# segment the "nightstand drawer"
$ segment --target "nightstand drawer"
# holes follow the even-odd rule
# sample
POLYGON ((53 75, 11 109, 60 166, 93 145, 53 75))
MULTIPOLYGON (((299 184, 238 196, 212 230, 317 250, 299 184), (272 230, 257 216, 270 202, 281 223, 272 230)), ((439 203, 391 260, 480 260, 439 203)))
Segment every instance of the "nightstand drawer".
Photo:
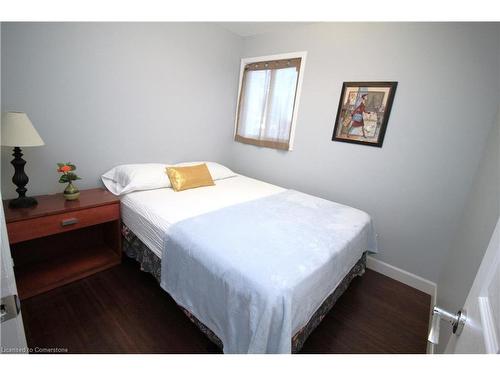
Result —
POLYGON ((113 204, 92 208, 79 210, 61 214, 47 216, 25 220, 8 223, 7 227, 10 243, 12 244, 28 240, 55 234, 116 220, 120 218, 119 204, 113 204))

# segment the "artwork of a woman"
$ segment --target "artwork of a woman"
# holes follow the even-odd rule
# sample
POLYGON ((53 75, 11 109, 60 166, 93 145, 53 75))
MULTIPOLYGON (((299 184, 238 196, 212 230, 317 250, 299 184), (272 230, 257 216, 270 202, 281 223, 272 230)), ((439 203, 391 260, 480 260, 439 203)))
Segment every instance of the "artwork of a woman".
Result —
POLYGON ((392 81, 380 81, 375 82, 343 82, 332 138, 333 141, 352 143, 381 147, 383 142, 388 121, 391 110, 397 83, 392 81))
POLYGON ((349 129, 348 128, 347 135, 353 134, 354 135, 361 135, 359 133, 360 129, 362 134, 366 139, 364 124, 363 113, 365 113, 365 107, 368 94, 363 94, 360 100, 354 110, 351 114, 352 118, 349 129))

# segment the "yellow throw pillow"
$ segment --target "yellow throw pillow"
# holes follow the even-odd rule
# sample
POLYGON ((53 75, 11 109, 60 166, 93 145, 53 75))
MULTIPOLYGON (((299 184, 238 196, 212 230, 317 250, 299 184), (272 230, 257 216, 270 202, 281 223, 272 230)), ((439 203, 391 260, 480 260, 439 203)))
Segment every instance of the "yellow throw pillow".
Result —
POLYGON ((205 163, 199 165, 180 167, 167 167, 166 171, 173 188, 176 192, 188 189, 206 186, 211 186, 215 185, 206 164, 205 163))

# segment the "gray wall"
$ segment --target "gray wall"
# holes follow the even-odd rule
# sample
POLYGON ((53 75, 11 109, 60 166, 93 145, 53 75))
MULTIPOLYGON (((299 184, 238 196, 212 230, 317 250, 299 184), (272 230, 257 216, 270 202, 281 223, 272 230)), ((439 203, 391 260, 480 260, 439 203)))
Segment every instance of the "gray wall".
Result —
MULTIPOLYGON (((459 226, 454 236, 443 267, 441 271, 438 286, 438 304, 452 312, 458 311, 464 304, 492 235, 500 213, 500 110, 496 122, 490 132, 480 165, 460 219, 459 226)), ((450 333, 449 330, 443 330, 439 351, 443 351, 450 333)))
MULTIPOLYGON (((77 171, 84 179, 77 184, 82 188, 93 187, 100 185, 99 175, 116 164, 138 162, 168 162, 197 159, 226 160, 227 144, 231 142, 241 49, 241 38, 216 25, 190 23, 2 23, 2 110, 26 111, 45 142, 45 147, 25 148, 26 170, 31 180, 28 187, 30 194, 52 193, 65 189, 58 181, 55 162, 71 161, 77 164, 77 171)), ((11 150, 2 147, 2 195, 6 198, 16 196, 11 179, 14 169, 9 165, 11 150)))
POLYGON ((242 173, 273 183, 303 191, 363 209, 372 215, 379 235, 380 260, 437 282, 440 268, 456 228, 494 117, 500 91, 498 74, 500 49, 500 24, 389 24, 360 24, 338 23, 307 25, 292 31, 245 37, 244 53, 246 57, 304 50, 308 52, 297 124, 294 151, 284 152, 236 143, 231 143, 232 155, 229 165, 242 173), (376 148, 330 141, 332 133, 342 81, 394 80, 399 82, 383 148, 376 148))

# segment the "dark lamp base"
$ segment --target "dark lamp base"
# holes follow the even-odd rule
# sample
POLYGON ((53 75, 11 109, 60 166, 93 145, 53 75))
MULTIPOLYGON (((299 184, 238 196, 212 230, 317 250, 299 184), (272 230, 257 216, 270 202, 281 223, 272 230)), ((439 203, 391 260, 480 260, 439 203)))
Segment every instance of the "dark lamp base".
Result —
POLYGON ((24 196, 26 197, 20 197, 9 201, 9 207, 12 208, 27 208, 32 207, 38 204, 37 200, 32 197, 28 197, 24 196))
POLYGON ((12 181, 17 187, 16 191, 18 194, 18 198, 14 199, 9 202, 9 208, 26 208, 35 206, 38 202, 35 198, 26 196, 27 188, 25 187, 29 181, 28 177, 24 171, 24 167, 26 162, 22 157, 23 155, 21 149, 18 147, 14 147, 14 151, 13 153, 14 159, 10 162, 14 166, 15 172, 12 181))

